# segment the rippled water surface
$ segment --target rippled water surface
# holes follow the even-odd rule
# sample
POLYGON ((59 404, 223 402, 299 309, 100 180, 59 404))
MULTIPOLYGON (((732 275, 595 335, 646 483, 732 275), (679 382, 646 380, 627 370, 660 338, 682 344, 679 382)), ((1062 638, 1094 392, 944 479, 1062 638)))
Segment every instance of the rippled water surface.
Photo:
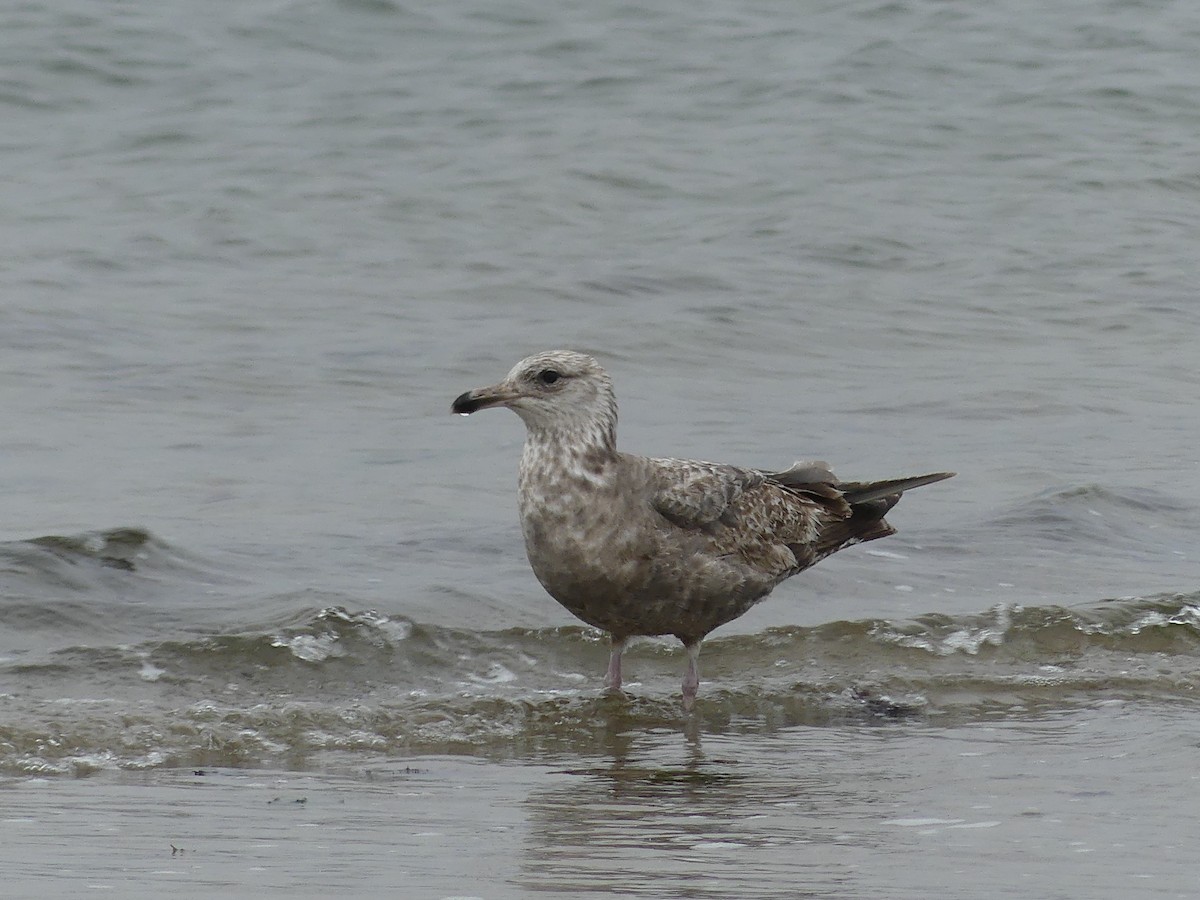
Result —
POLYGON ((1183 4, 1124 2, 1060 11, 1006 1, 968 9, 938 3, 782 4, 443 3, 426 8, 382 0, 256 0, 221 9, 167 2, 34 2, 15 6, 0 33, 4 192, 0 375, 5 516, 0 525, 0 867, 14 896, 378 895, 425 897, 1192 897, 1194 884, 1200 583, 1195 261, 1200 13, 1183 4), (624 449, 780 469, 799 457, 826 459, 848 480, 955 469, 957 479, 911 493, 890 517, 900 534, 830 558, 706 641, 696 715, 677 703, 684 655, 671 641, 642 641, 629 651, 625 694, 599 691, 608 648, 544 594, 525 564, 513 498, 522 427, 506 412, 451 418, 452 397, 497 379, 525 354, 558 345, 595 352, 617 383, 624 449))

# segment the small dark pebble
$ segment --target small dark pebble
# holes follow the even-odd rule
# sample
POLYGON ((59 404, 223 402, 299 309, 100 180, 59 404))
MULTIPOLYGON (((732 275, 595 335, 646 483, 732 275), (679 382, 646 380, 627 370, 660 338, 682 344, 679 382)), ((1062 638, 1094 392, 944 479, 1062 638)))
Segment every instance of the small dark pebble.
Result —
POLYGON ((914 703, 908 703, 893 700, 889 698, 876 696, 869 690, 861 688, 855 688, 852 693, 853 697, 864 704, 870 713, 881 718, 900 719, 917 716, 921 713, 921 705, 914 703))

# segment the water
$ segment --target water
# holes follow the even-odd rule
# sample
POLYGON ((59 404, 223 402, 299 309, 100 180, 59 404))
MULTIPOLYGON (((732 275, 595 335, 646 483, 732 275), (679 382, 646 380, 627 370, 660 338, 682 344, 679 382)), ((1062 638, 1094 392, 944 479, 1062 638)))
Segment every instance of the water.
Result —
POLYGON ((216 11, 182 3, 33 2, 12 9, 0 34, 3 184, 0 391, 6 515, 0 526, 0 863, 14 897, 120 891, 127 896, 367 895, 406 888, 409 896, 880 897, 1190 897, 1194 890, 1200 571, 1195 272, 1198 13, 1186 5, 1126 2, 1059 11, 1008 1, 969 9, 930 3, 605 4, 256 0, 216 11), (625 449, 779 468, 798 458, 826 458, 847 479, 957 469, 957 479, 913 493, 891 516, 899 535, 825 561, 706 642, 699 710, 689 721, 677 705, 683 654, 669 642, 641 642, 628 653, 626 698, 599 694, 606 646, 540 591, 523 558, 513 496, 522 425, 508 413, 451 417, 452 397, 498 378, 522 355, 557 345, 596 352, 616 378, 625 449))

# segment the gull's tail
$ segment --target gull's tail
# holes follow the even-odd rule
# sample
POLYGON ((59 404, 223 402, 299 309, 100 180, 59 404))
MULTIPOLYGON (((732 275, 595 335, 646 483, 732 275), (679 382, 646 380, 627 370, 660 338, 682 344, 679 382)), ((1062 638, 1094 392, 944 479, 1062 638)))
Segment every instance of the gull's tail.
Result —
POLYGON ((770 480, 793 492, 810 496, 833 513, 824 522, 813 547, 792 547, 798 558, 809 556, 807 551, 815 551, 807 566, 850 544, 873 540, 894 534, 895 530, 884 518, 905 491, 951 478, 955 473, 946 472, 872 482, 839 482, 824 462, 796 462, 789 470, 766 474, 770 480))
POLYGON ((898 502, 905 491, 951 478, 956 473, 934 473, 927 475, 865 483, 844 483, 836 485, 851 508, 851 517, 841 523, 852 540, 856 542, 864 542, 895 534, 895 529, 883 518, 898 502))

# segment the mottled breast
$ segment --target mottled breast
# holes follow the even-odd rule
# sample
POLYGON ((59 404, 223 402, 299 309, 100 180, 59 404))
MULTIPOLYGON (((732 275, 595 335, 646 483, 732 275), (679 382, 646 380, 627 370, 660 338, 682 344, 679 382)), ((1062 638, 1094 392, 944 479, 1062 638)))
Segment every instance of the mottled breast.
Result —
POLYGON ((522 524, 529 559, 536 576, 549 593, 578 618, 618 635, 675 634, 686 640, 698 639, 719 625, 738 617, 769 591, 774 581, 758 577, 738 555, 712 554, 712 535, 679 529, 652 508, 645 485, 621 484, 621 478, 636 477, 636 472, 615 469, 590 476, 576 472, 539 473, 536 479, 523 478, 521 497, 522 524))

